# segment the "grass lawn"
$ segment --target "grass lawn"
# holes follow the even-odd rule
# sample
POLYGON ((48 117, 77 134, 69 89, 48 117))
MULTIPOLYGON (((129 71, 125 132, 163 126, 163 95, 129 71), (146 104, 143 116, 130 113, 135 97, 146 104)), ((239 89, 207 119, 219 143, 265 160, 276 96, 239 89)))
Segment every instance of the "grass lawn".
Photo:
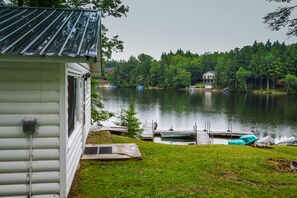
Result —
POLYGON ((283 95, 288 94, 284 91, 286 90, 280 90, 274 89, 276 90, 271 89, 267 90, 265 89, 261 89, 263 90, 252 90, 252 93, 257 94, 261 94, 268 95, 266 94, 279 95, 283 95))
POLYGON ((143 156, 143 160, 120 161, 114 162, 90 161, 81 161, 80 169, 77 172, 69 197, 296 197, 297 193, 297 172, 289 168, 290 161, 297 159, 297 147, 281 146, 276 146, 271 149, 262 149, 245 146, 218 145, 186 146, 165 145, 150 142, 146 142, 119 136, 111 135, 107 132, 91 133, 88 142, 100 144, 109 143, 136 143, 138 146, 143 156))

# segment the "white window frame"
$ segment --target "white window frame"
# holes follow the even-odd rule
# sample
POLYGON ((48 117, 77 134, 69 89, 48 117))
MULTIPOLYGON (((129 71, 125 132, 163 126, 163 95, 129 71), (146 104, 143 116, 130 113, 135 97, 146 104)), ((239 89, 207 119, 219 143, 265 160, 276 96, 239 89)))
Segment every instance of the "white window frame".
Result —
MULTIPOLYGON (((70 76, 74 77, 77 82, 76 93, 76 106, 77 112, 74 114, 76 114, 75 118, 74 128, 70 135, 68 135, 68 138, 70 141, 71 137, 75 136, 74 133, 75 135, 80 128, 81 128, 82 122, 81 98, 82 90, 82 81, 80 73, 74 72, 76 71, 72 69, 68 69, 67 76, 67 80, 69 75, 70 76)), ((68 111, 69 106, 67 101, 67 111, 68 111)), ((69 117, 67 112, 67 122, 68 122, 69 117)), ((68 91, 67 93, 67 100, 68 102, 68 91)), ((67 88, 68 86, 68 79, 67 81, 67 88)), ((69 127, 68 125, 67 130, 69 127)), ((68 130, 67 131, 68 133, 68 130)))

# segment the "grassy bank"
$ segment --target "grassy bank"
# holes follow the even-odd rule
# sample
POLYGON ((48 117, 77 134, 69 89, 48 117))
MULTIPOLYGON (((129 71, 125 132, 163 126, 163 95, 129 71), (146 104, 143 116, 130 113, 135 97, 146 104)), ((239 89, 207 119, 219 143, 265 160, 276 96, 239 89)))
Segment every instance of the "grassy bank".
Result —
POLYGON ((297 191, 297 172, 290 169, 289 166, 291 160, 297 159, 297 147, 276 146, 272 149, 260 149, 247 146, 210 145, 204 146, 179 146, 158 144, 150 142, 145 142, 118 136, 110 135, 107 131, 99 134, 92 134, 89 140, 92 143, 137 143, 138 146, 143 156, 143 160, 137 161, 104 162, 96 161, 82 161, 71 190, 70 197, 223 197, 296 197, 297 191))
POLYGON ((270 95, 268 94, 275 95, 286 95, 287 93, 283 90, 275 90, 271 89, 267 90, 261 89, 263 90, 253 90, 251 91, 253 94, 257 94, 270 95))

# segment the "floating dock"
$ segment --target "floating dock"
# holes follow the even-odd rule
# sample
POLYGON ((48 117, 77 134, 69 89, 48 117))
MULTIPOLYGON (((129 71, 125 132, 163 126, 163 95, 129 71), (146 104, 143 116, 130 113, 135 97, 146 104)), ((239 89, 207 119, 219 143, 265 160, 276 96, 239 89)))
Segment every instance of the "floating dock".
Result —
POLYGON ((153 141, 153 138, 155 134, 154 133, 153 123, 145 123, 143 126, 143 131, 141 137, 142 140, 153 141))
POLYGON ((177 136, 182 134, 193 135, 193 137, 197 137, 197 141, 199 141, 199 137, 200 139, 204 139, 207 141, 206 135, 207 135, 211 138, 224 138, 228 137, 228 138, 232 137, 237 138, 244 135, 252 135, 256 133, 252 132, 242 132, 229 130, 223 131, 214 130, 210 130, 210 125, 211 124, 207 123, 206 124, 208 130, 197 130, 197 126, 196 123, 191 131, 191 129, 183 130, 174 130, 170 129, 166 130, 154 130, 154 124, 153 122, 151 123, 145 123, 143 126, 144 131, 143 131, 141 139, 144 140, 153 141, 154 136, 160 136, 162 132, 162 134, 167 134, 165 133, 172 134, 176 134, 177 136))
MULTIPOLYGON (((202 133, 206 132, 211 137, 239 137, 243 135, 252 135, 255 133, 251 132, 242 132, 224 131, 209 131, 199 130, 201 131, 197 131, 197 133, 202 133)), ((154 135, 160 135, 162 133, 180 134, 193 134, 193 136, 196 132, 188 130, 176 130, 172 131, 166 130, 156 130, 155 132, 154 130, 154 135)))
POLYGON ((108 131, 112 134, 124 136, 127 136, 128 130, 128 128, 124 126, 92 126, 91 129, 91 131, 108 131))

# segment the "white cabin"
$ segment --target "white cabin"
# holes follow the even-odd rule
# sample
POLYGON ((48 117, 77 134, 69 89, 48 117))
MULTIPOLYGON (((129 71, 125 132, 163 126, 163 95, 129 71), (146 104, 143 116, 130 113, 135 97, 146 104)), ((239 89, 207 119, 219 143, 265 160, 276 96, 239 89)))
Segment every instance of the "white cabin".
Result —
POLYGON ((90 81, 91 65, 100 59, 100 34, 101 19, 99 11, 86 10, 54 9, 19 7, 0 7, 0 150, 0 197, 67 197, 84 148, 85 142, 89 131, 91 119, 91 92, 90 81), (28 123, 32 128, 26 128, 28 123), (33 128, 35 121, 37 126, 33 128))
POLYGON ((213 84, 215 76, 215 72, 213 71, 209 71, 203 74, 203 81, 205 84, 205 88, 209 89, 213 88, 213 84))

